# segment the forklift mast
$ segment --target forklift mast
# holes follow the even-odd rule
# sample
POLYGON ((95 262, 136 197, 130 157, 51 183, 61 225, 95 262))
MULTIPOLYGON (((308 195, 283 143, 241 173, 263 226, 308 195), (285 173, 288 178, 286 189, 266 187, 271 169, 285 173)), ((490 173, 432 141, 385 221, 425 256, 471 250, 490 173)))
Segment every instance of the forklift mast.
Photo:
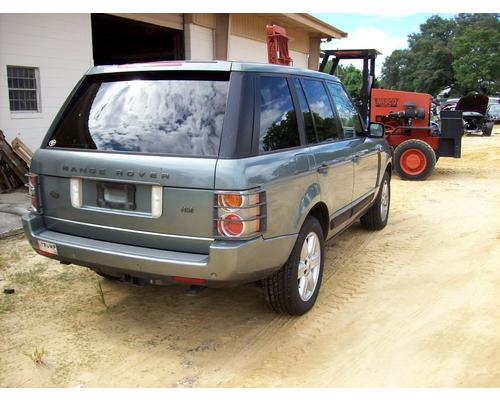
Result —
POLYGON ((370 94, 371 88, 375 80, 375 60, 377 56, 382 54, 375 49, 359 49, 354 50, 326 50, 320 53, 323 57, 323 58, 318 71, 335 75, 338 65, 341 60, 346 60, 363 59, 362 86, 358 105, 360 113, 366 124, 369 120, 369 114, 370 94), (327 64, 330 59, 332 60, 332 64, 328 71, 326 70, 327 64))

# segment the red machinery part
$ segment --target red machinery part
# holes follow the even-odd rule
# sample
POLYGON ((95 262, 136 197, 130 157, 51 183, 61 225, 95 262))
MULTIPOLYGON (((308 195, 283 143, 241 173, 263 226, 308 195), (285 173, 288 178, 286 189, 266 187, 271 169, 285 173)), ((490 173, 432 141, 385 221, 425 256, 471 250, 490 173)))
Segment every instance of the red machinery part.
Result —
POLYGON ((266 25, 266 40, 268 52, 268 62, 271 64, 288 65, 292 65, 292 60, 289 55, 288 46, 288 42, 289 38, 286 33, 286 30, 282 27, 275 25, 266 25))
POLYGON ((417 176, 423 173, 427 166, 427 159, 425 155, 421 150, 415 148, 411 148, 402 152, 400 159, 400 164, 403 171, 407 174, 413 176, 417 176))
POLYGON ((373 88, 371 92, 370 109, 370 121, 384 123, 386 130, 386 138, 390 145, 395 148, 403 142, 411 138, 421 140, 429 144, 436 151, 439 145, 439 138, 431 135, 430 118, 430 108, 432 96, 429 94, 373 88), (387 118, 392 113, 405 111, 408 104, 412 104, 412 108, 424 110, 423 118, 418 118, 412 119, 411 133, 399 127, 406 125, 403 118, 387 118))

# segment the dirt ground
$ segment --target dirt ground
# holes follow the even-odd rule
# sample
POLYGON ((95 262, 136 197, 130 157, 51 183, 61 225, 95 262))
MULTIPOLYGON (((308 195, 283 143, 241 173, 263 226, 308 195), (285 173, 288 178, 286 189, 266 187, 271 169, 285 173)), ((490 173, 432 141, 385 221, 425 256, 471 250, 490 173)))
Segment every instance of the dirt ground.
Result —
POLYGON ((196 297, 187 297, 183 287, 137 287, 106 281, 84 268, 62 265, 35 254, 22 237, 0 240, 0 288, 15 287, 16 294, 0 294, 0 387, 260 387, 500 387, 500 129, 491 137, 468 137, 463 140, 463 159, 441 159, 430 179, 423 182, 405 182, 394 176, 389 223, 385 230, 373 234, 356 225, 327 245, 323 285, 316 307, 308 314, 299 318, 277 315, 268 310, 258 289, 249 287, 207 290, 196 297), (98 282, 102 285, 105 307, 100 301, 98 282))

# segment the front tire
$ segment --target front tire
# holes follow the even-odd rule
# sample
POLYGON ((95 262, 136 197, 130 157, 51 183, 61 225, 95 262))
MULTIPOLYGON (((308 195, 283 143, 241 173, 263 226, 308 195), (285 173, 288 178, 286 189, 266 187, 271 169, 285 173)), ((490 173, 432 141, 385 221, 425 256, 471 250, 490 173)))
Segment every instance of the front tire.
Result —
POLYGON ((374 230, 382 230, 387 224, 389 215, 390 201, 390 178, 389 173, 385 172, 377 197, 374 203, 360 219, 361 224, 367 229, 374 230))
POLYGON ((397 146, 394 152, 395 169, 397 173, 402 179, 411 180, 424 180, 430 175, 434 168, 436 163, 436 155, 431 146, 422 140, 414 139, 410 139, 397 146))
POLYGON ((287 313, 291 315, 302 315, 311 309, 314 305, 320 289, 322 279, 324 260, 324 237, 321 225, 315 217, 308 216, 305 221, 299 233, 297 240, 287 261, 279 270, 263 280, 263 290, 267 302, 274 311, 280 313, 287 313))

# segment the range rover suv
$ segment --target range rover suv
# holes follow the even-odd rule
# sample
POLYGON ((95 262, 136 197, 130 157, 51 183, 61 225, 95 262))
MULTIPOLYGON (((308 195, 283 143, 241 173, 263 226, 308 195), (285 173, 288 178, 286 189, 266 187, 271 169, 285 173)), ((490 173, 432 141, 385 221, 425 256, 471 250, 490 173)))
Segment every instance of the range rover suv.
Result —
POLYGON ((268 302, 275 311, 300 316, 314 305, 321 285, 325 242, 359 219, 367 229, 380 230, 388 223, 392 150, 385 140, 382 125, 373 124, 367 129, 338 78, 309 70, 265 64, 226 62, 157 62, 152 63, 93 67, 87 72, 66 101, 32 160, 30 176, 31 212, 23 217, 24 230, 33 248, 39 253, 65 263, 85 266, 106 277, 159 284, 181 283, 210 287, 260 282, 268 302))

